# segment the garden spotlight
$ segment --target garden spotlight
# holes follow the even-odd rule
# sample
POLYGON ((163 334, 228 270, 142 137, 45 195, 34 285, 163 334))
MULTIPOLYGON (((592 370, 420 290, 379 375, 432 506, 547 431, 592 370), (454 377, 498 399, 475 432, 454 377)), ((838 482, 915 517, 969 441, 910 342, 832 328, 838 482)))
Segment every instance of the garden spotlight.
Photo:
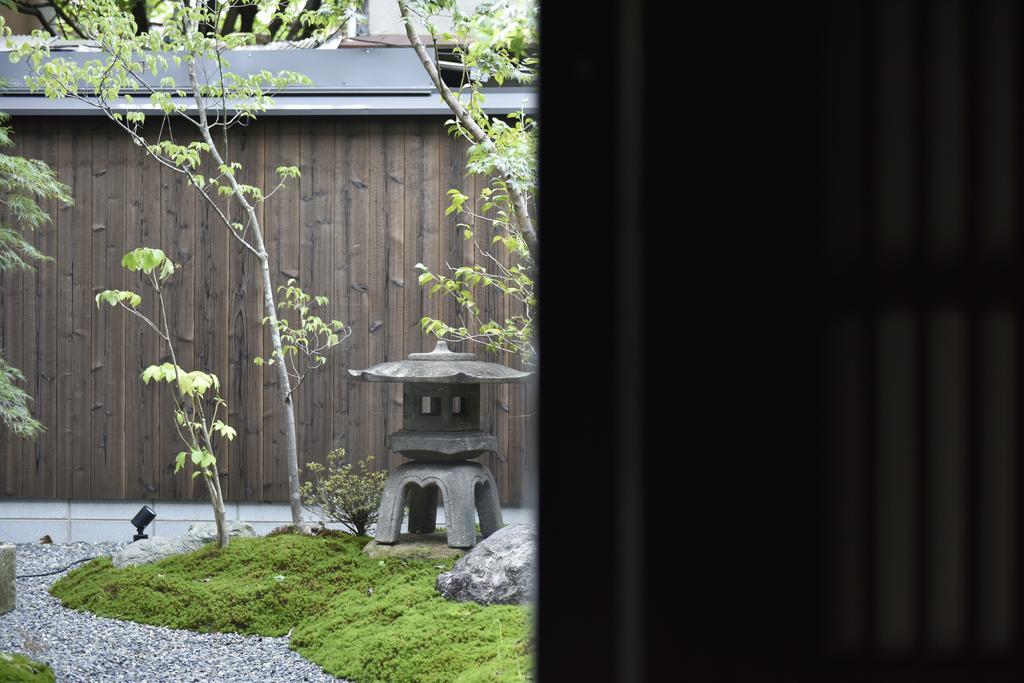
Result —
POLYGON ((131 524, 136 527, 137 533, 133 538, 133 542, 143 539, 147 539, 148 535, 144 534, 143 531, 148 524, 156 517, 156 513, 147 505, 144 505, 131 521, 131 524))

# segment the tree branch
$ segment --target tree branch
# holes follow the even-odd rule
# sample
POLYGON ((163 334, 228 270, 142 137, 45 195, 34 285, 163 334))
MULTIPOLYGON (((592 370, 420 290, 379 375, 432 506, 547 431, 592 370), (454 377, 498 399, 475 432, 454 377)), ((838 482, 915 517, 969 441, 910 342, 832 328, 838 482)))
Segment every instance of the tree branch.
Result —
MULTIPOLYGON (((470 113, 443 81, 436 67, 415 30, 406 0, 397 0, 405 26, 407 35, 417 55, 441 96, 461 124, 469 133, 473 140, 489 151, 493 151, 496 147, 493 141, 474 119, 470 113)), ((509 192, 515 206, 518 225, 529 250, 531 258, 536 264, 539 252, 537 236, 530 216, 526 199, 522 192, 517 188, 514 175, 497 161, 498 170, 507 182, 509 192)))

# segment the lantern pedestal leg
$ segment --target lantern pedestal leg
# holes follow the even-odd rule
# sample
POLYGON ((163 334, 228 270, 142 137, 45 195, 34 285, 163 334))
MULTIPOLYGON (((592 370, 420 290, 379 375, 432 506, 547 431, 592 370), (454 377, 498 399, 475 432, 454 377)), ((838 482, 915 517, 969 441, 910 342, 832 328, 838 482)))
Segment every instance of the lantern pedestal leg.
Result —
POLYGON ((479 518, 482 536, 486 538, 501 528, 503 524, 497 486, 492 474, 488 468, 484 467, 484 471, 488 482, 476 485, 474 494, 476 510, 479 518))
POLYGON ((398 468, 390 474, 385 485, 381 500, 375 534, 375 540, 382 544, 393 544, 397 542, 401 527, 405 505, 404 481, 398 468))
POLYGON ((468 487, 460 482, 456 485, 447 487, 444 492, 444 499, 447 534, 447 546, 454 548, 471 548, 476 542, 474 501, 472 484, 468 487))
POLYGON ((408 529, 410 533, 418 534, 433 533, 436 527, 437 501, 438 490, 436 486, 430 485, 423 487, 413 485, 409 487, 408 492, 409 522, 408 529))

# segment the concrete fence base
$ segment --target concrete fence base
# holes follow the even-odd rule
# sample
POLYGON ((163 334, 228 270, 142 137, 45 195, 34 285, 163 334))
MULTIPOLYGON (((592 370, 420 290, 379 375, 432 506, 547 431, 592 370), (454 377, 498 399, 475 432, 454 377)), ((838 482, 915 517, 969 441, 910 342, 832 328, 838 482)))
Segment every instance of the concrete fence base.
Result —
MULTIPOLYGON (((151 537, 170 537, 183 535, 194 522, 214 521, 210 503, 198 501, 165 501, 145 500, 123 501, 99 501, 16 499, 0 499, 0 539, 8 543, 36 543, 44 536, 49 536, 53 543, 120 541, 129 542, 136 531, 129 521, 143 505, 149 505, 158 516, 144 531, 151 537)), ((277 527, 292 523, 288 503, 262 503, 228 502, 226 506, 227 521, 242 521, 250 523, 258 535, 266 534, 277 527)), ((505 523, 532 523, 535 517, 529 508, 502 508, 502 516, 505 523)), ((436 516, 437 526, 446 526, 444 508, 440 508, 436 516)), ((318 517, 307 510, 306 521, 314 522, 318 517)), ((338 524, 329 524, 330 528, 342 528, 338 524)))
POLYGON ((14 610, 16 605, 15 578, 15 565, 16 549, 14 545, 6 544, 0 544, 0 615, 14 610))

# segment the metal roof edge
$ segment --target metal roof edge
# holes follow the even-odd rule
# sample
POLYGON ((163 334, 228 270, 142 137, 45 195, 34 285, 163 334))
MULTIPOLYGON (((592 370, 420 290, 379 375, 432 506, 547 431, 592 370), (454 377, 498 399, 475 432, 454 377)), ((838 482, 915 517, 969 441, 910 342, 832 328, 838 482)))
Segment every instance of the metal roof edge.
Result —
MULTIPOLYGON (((401 116, 426 115, 451 116, 451 111, 435 91, 428 94, 378 94, 366 93, 278 95, 273 106, 257 117, 302 116, 401 116)), ((78 100, 68 99, 52 100, 42 96, 11 94, 0 96, 0 110, 14 116, 103 116, 101 110, 78 100)), ((485 98, 485 109, 492 114, 505 114, 517 111, 536 114, 540 105, 536 89, 484 89, 483 93, 485 98)), ((136 99, 131 105, 121 100, 115 103, 120 110, 162 114, 159 109, 149 106, 145 100, 136 99)), ((195 111, 194 104, 189 104, 188 111, 195 111)))

